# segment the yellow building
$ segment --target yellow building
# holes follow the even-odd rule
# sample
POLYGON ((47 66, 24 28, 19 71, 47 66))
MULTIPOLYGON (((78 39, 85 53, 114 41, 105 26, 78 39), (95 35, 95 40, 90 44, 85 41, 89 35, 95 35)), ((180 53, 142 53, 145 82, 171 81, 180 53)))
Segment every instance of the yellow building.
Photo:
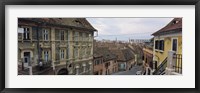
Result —
MULTIPOLYGON (((154 41, 153 56, 153 60, 155 65, 154 66, 156 70, 162 62, 166 59, 167 60, 169 50, 170 51, 174 51, 176 55, 177 54, 183 55, 182 54, 182 18, 174 18, 173 20, 164 27, 158 31, 152 34, 154 37, 154 41)), ((182 63, 181 64, 182 66, 182 63)))

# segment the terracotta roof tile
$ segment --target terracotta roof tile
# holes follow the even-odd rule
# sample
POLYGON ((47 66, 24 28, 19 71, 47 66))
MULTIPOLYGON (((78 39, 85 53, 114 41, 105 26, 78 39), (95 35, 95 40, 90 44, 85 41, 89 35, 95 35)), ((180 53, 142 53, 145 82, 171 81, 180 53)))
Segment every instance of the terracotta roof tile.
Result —
POLYGON ((103 60, 106 61, 114 59, 118 58, 117 57, 115 54, 111 53, 111 51, 107 48, 109 47, 95 47, 94 50, 94 55, 97 56, 103 56, 103 60))

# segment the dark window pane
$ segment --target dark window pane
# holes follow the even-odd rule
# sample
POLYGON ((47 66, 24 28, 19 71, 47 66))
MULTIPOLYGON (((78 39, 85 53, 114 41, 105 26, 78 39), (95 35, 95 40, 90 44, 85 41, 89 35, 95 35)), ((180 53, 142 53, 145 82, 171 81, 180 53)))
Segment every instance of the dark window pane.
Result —
POLYGON ((31 39, 29 37, 29 33, 27 33, 27 39, 31 39))
POLYGON ((24 60, 26 64, 28 61, 28 59, 26 58, 24 60))
POLYGON ((155 45, 155 49, 159 49, 159 40, 156 40, 155 45))
POLYGON ((160 40, 159 44, 160 42, 159 46, 159 50, 164 50, 164 40, 160 40))
POLYGON ((173 51, 177 51, 177 39, 173 39, 173 45, 172 49, 173 51))

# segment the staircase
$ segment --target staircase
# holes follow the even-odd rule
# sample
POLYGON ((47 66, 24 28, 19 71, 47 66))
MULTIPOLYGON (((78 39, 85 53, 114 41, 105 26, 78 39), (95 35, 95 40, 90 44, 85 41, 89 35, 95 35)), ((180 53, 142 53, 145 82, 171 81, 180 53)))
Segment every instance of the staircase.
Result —
POLYGON ((165 74, 165 70, 167 66, 167 56, 164 60, 153 73, 153 75, 164 75, 165 74))

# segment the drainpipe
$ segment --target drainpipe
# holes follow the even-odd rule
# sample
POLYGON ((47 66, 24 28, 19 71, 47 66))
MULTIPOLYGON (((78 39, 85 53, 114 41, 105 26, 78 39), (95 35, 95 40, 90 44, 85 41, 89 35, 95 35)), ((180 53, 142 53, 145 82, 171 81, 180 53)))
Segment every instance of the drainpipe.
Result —
POLYGON ((40 51, 39 38, 39 25, 40 23, 38 21, 37 26, 37 48, 38 52, 37 50, 38 54, 38 65, 40 61, 40 51))
MULTIPOLYGON (((156 64, 155 61, 155 57, 157 57, 157 64, 159 62, 159 57, 156 55, 154 55, 153 60, 153 70, 154 72, 157 68, 155 64, 156 64)), ((157 66, 158 66, 159 65, 157 65, 157 66)))

